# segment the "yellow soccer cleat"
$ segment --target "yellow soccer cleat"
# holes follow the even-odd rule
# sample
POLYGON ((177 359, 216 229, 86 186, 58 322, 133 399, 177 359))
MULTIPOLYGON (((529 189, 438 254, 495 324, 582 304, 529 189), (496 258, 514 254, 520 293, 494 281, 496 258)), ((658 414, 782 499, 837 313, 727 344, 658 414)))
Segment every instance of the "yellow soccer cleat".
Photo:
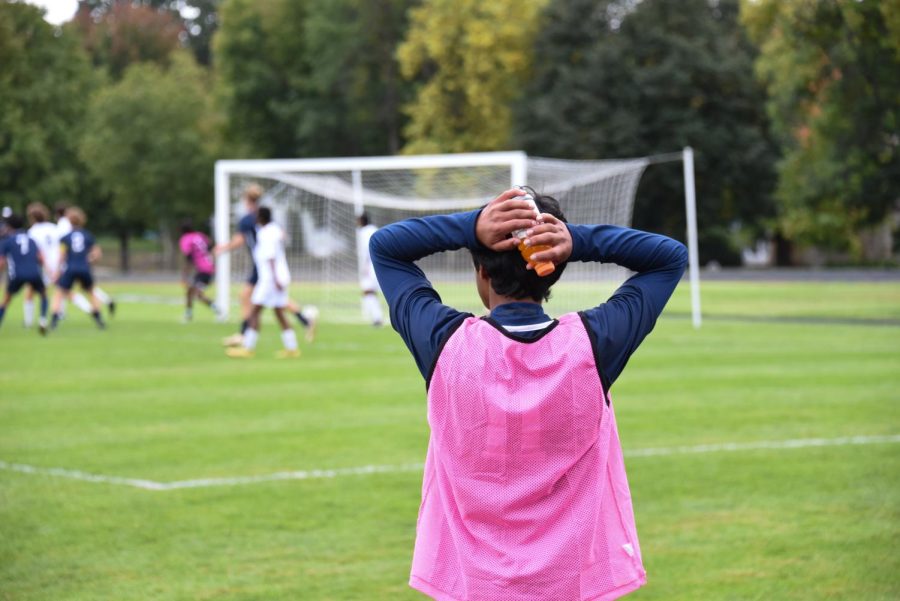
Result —
POLYGON ((295 358, 300 357, 301 353, 299 349, 290 350, 284 349, 275 354, 278 359, 284 359, 295 358))
POLYGON ((244 347, 234 347, 232 348, 228 348, 225 352, 228 357, 235 358, 252 358, 256 354, 252 351, 244 347))
POLYGON ((229 336, 222 339, 222 345, 227 347, 231 347, 240 346, 243 344, 243 336, 240 334, 236 334, 229 336))

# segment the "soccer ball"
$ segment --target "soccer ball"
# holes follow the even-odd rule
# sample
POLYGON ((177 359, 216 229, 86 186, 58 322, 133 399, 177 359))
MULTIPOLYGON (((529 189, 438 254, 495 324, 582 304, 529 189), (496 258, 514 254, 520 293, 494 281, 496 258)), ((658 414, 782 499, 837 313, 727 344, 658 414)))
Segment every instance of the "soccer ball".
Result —
POLYGON ((317 307, 313 305, 305 305, 301 311, 301 315, 306 319, 310 321, 316 321, 319 315, 319 311, 317 307))

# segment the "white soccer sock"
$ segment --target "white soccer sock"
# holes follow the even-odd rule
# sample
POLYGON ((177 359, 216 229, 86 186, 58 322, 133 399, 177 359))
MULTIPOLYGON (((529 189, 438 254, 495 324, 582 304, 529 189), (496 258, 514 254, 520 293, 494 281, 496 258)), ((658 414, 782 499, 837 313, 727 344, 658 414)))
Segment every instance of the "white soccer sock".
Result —
POLYGON ((285 349, 290 351, 297 350, 298 346, 296 335, 293 329, 289 328, 290 329, 282 330, 281 335, 282 341, 285 349))
POLYGON ((93 289, 93 293, 102 304, 107 305, 110 303, 111 299, 109 295, 103 290, 96 286, 93 289))
POLYGON ((254 350, 257 343, 259 334, 258 331, 248 327, 243 335, 243 346, 248 350, 254 350))
POLYGON ((382 323, 384 319, 381 305, 376 295, 368 294, 363 296, 363 305, 365 314, 372 323, 382 323))
POLYGON ((33 299, 31 300, 25 300, 23 306, 24 319, 24 323, 25 327, 30 327, 33 325, 34 317, 34 303, 33 299))
POLYGON ((93 309, 90 303, 85 296, 80 293, 73 294, 73 303, 82 311, 88 314, 92 314, 93 309))

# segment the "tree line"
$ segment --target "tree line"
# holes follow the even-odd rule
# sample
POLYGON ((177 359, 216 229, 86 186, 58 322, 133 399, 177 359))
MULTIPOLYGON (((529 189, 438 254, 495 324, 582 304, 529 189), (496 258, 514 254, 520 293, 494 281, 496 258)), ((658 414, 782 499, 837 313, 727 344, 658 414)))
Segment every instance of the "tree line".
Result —
MULTIPOLYGON (((869 244, 876 232, 896 233, 900 194, 900 0, 525 0, 82 0, 74 19, 58 28, 48 24, 37 7, 1 0, 0 19, 0 203, 19 209, 32 200, 78 202, 90 211, 94 228, 120 237, 125 261, 129 237, 154 230, 168 243, 181 219, 206 219, 211 211, 213 161, 223 158, 274 158, 489 151, 521 148, 533 156, 592 159, 644 156, 694 147, 702 261, 738 262, 740 248, 761 238, 779 241, 780 261, 791 262, 790 246, 828 248, 856 261, 888 259, 894 248, 869 244)), ((684 216, 680 164, 650 167, 640 182, 634 216, 634 226, 683 238, 684 216)))

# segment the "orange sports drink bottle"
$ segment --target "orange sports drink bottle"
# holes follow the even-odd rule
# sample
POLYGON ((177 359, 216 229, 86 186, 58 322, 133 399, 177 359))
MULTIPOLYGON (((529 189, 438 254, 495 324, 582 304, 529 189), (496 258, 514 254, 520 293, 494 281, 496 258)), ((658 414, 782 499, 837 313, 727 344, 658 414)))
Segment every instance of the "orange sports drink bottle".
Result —
MULTIPOLYGON (((550 261, 545 261, 536 263, 531 260, 531 256, 536 253, 549 250, 550 246, 545 245, 531 246, 525 246, 525 240, 527 236, 525 228, 512 232, 513 237, 518 238, 518 248, 522 256, 526 261, 534 270, 541 277, 549 275, 555 271, 555 265, 550 261)), ((517 199, 528 201, 532 206, 535 212, 536 217, 540 217, 540 213, 531 194, 527 193, 523 196, 516 197, 517 199)))

